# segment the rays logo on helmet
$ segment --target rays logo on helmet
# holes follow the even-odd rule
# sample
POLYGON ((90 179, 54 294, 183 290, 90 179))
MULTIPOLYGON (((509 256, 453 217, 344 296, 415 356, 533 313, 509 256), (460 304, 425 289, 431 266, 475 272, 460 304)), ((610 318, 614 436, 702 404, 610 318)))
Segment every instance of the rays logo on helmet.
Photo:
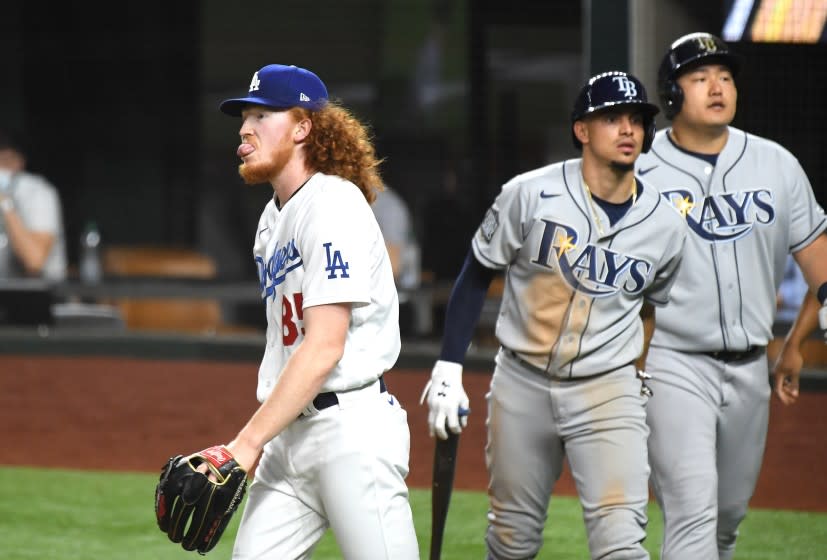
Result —
POLYGON ((621 290, 633 294, 641 292, 653 267, 652 263, 636 257, 619 253, 606 248, 588 244, 578 253, 577 241, 580 236, 573 227, 554 221, 543 219, 545 225, 536 256, 531 262, 552 269, 552 258, 556 259, 561 274, 569 286, 578 291, 594 297, 608 297, 621 290), (571 252, 573 258, 568 257, 571 252))
POLYGON ((618 84, 618 91, 624 94, 625 97, 631 99, 635 99, 638 97, 638 93, 637 88, 635 82, 631 80, 625 76, 617 76, 613 77, 613 81, 618 84))
POLYGON ((714 37, 706 35, 700 35, 694 38, 697 41, 699 49, 711 54, 717 52, 718 48, 718 45, 714 37))
POLYGON ((662 196, 684 216, 691 231, 708 242, 723 242, 736 240, 749 234, 757 224, 766 225, 774 222, 776 214, 772 192, 766 189, 758 189, 718 194, 706 197, 700 204, 695 202, 691 191, 682 188, 669 191, 663 191, 662 196))

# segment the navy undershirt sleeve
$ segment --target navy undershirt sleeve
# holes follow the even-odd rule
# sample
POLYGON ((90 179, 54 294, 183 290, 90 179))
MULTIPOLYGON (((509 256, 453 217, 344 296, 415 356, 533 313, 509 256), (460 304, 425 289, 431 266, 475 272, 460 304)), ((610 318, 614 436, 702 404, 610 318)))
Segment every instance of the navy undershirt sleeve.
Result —
POLYGON ((486 268, 474 257, 473 250, 469 250, 461 270, 455 282, 447 305, 440 359, 462 364, 481 313, 490 283, 499 271, 486 268))

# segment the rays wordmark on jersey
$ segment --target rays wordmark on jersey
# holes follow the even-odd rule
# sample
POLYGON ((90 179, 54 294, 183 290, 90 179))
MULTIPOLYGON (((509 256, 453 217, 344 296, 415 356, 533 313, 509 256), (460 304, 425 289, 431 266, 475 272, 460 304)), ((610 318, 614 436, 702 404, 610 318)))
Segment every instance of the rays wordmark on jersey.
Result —
POLYGON ((284 282, 286 277, 289 272, 303 265, 301 256, 296 246, 295 241, 291 239, 290 241, 281 246, 277 244, 271 256, 265 264, 261 257, 255 257, 262 293, 262 299, 275 296, 275 290, 277 286, 284 282))
POLYGON ((544 225, 543 233, 535 257, 531 262, 553 270, 552 258, 556 260, 561 274, 572 289, 597 297, 605 297, 615 294, 621 289, 630 294, 639 293, 644 287, 653 265, 648 261, 588 243, 582 249, 577 247, 578 233, 573 227, 551 220, 541 219, 544 225))
POLYGON ((662 195, 680 212, 693 232, 704 240, 712 242, 732 241, 748 235, 757 224, 767 225, 774 222, 776 214, 772 192, 767 189, 756 189, 710 195, 704 198, 701 203, 696 203, 692 192, 685 189, 676 189, 668 191, 663 191, 662 195))

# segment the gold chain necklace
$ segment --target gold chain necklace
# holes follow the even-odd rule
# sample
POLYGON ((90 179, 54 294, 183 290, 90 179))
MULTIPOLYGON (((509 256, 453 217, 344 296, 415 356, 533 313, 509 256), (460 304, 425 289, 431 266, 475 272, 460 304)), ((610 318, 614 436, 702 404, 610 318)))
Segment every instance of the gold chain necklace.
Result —
MULTIPOLYGON (((596 206, 589 187, 585 180, 581 174, 581 181, 589 203, 589 205, 593 220, 596 224, 599 236, 602 237, 604 233, 602 222, 596 210, 596 206)), ((632 207, 636 202, 637 192, 636 181, 634 177, 632 177, 632 182, 630 192, 632 200, 632 207)))

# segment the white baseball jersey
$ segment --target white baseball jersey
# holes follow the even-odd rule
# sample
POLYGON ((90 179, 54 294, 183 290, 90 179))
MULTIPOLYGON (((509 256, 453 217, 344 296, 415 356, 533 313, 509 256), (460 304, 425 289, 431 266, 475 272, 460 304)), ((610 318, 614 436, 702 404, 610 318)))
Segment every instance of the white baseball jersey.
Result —
MULTIPOLYGON (((54 240, 43 267, 41 277, 53 281, 61 281, 66 278, 67 264, 66 243, 61 202, 57 189, 42 176, 24 172, 12 174, 7 192, 14 202, 17 214, 28 229, 37 232, 44 232, 54 235, 54 240)), ((23 278, 27 277, 22 264, 13 252, 1 211, 0 214, 0 278, 23 278)))
POLYGON ((658 306, 665 304, 681 259, 686 228, 678 213, 660 196, 655 188, 644 185, 640 196, 624 216, 612 226, 600 206, 592 201, 583 184, 580 158, 558 163, 517 176, 506 184, 486 215, 472 242, 475 257, 490 269, 508 269, 495 333, 503 346, 516 352, 529 362, 555 376, 582 377, 609 371, 630 363, 640 355, 643 345, 643 330, 639 314, 643 298, 658 306))
POLYGON ((658 312, 652 344, 684 351, 744 350, 751 346, 765 346, 772 337, 772 326, 776 312, 775 295, 783 276, 787 254, 805 247, 827 228, 824 211, 817 203, 806 175, 793 155, 776 143, 730 127, 728 141, 714 166, 678 148, 662 130, 657 134, 651 150, 637 160, 638 174, 659 188, 664 198, 680 210, 689 228, 684 260, 673 290, 670 305, 658 312))
POLYGON ((348 302, 352 303, 352 313, 343 356, 327 379, 321 391, 344 391, 362 386, 375 380, 396 362, 401 346, 398 322, 398 298, 389 261, 381 233, 370 207, 361 191, 353 184, 339 177, 316 173, 279 210, 273 200, 267 204, 260 218, 254 242, 254 251, 267 318, 266 347, 259 371, 257 397, 262 403, 272 390, 285 364, 304 336, 303 310, 311 306, 348 302))

